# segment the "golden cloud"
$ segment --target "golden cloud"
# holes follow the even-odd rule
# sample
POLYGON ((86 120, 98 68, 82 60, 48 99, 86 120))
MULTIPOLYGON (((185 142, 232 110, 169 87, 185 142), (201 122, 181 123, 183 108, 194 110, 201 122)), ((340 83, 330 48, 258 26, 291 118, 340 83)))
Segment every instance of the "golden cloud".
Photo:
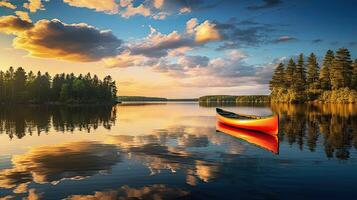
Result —
POLYGON ((100 30, 84 23, 76 24, 66 24, 57 19, 50 20, 40 20, 33 24, 28 21, 15 16, 8 16, 0 17, 0 32, 3 32, 7 34, 13 34, 16 36, 13 42, 13 46, 16 48, 28 51, 30 56, 45 58, 51 58, 65 60, 87 62, 98 61, 104 58, 114 56, 118 54, 118 48, 123 42, 113 35, 111 31, 107 30, 100 30))
POLYGON ((218 29, 216 29, 215 24, 213 24, 207 20, 205 22, 196 27, 195 40, 198 43, 204 43, 210 41, 216 41, 221 39, 220 33, 219 33, 218 29))
POLYGON ((6 34, 16 34, 14 35, 20 34, 25 31, 31 29, 33 26, 33 24, 27 21, 20 19, 19 17, 10 15, 11 16, 1 16, 0 19, 0 32, 2 32, 6 34))
POLYGON ((0 7, 5 7, 11 9, 16 9, 17 8, 16 5, 13 4, 7 0, 2 0, 4 1, 0 1, 0 7))
POLYGON ((99 0, 101 1, 95 0, 65 0, 63 1, 71 6, 78 7, 82 7, 86 8, 93 9, 100 12, 101 11, 110 14, 114 14, 118 13, 118 6, 115 0, 99 0))
MULTIPOLYGON (((42 0, 28 0, 28 2, 23 4, 23 7, 29 9, 29 11, 33 13, 36 12, 38 11, 36 10, 45 10, 43 3, 42 5, 42 0)), ((48 1, 50 0, 46 0, 44 1, 48 1)))
POLYGON ((29 16, 28 12, 22 11, 15 11, 15 13, 21 20, 25 21, 32 22, 29 16))
POLYGON ((151 15, 151 11, 150 8, 145 7, 145 5, 144 4, 140 4, 140 5, 136 7, 135 8, 133 4, 129 4, 126 8, 126 10, 122 11, 121 14, 123 17, 128 18, 135 15, 149 16, 151 15))

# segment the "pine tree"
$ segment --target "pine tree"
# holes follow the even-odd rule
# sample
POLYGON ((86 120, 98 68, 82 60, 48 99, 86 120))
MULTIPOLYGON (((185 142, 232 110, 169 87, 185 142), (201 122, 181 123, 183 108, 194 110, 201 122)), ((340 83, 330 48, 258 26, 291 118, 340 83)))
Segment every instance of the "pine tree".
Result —
POLYGON ((294 75, 296 71, 296 65, 293 59, 291 58, 289 61, 285 71, 285 85, 287 88, 291 88, 293 85, 294 75))
POLYGON ((25 70, 22 68, 20 67, 15 71, 14 76, 14 83, 15 99, 17 102, 21 102, 25 100, 26 79, 27 79, 25 70))
POLYGON ((348 49, 344 48, 340 48, 336 53, 336 55, 333 61, 332 68, 333 73, 331 81, 332 89, 336 90, 340 88, 348 87, 351 85, 352 71, 352 63, 348 49))
POLYGON ((279 63, 277 67, 276 67, 269 86, 271 91, 275 88, 283 88, 284 86, 284 65, 283 63, 279 63))
POLYGON ((351 88, 357 90, 357 60, 356 58, 353 65, 352 78, 352 83, 351 87, 352 86, 351 88))
POLYGON ((317 59, 314 53, 311 53, 309 57, 308 56, 308 60, 307 67, 308 65, 307 78, 307 84, 310 89, 318 89, 319 83, 318 84, 319 78, 319 67, 317 61, 317 59))
POLYGON ((305 88, 306 80, 306 73, 304 61, 304 57, 303 54, 300 54, 298 60, 298 62, 296 66, 296 73, 294 73, 294 83, 293 83, 295 91, 303 92, 305 88))
POLYGON ((330 90, 331 88, 331 74, 333 74, 332 67, 332 65, 334 57, 334 53, 332 50, 328 50, 325 55, 322 68, 321 71, 319 79, 320 79, 320 84, 322 89, 325 90, 330 90))

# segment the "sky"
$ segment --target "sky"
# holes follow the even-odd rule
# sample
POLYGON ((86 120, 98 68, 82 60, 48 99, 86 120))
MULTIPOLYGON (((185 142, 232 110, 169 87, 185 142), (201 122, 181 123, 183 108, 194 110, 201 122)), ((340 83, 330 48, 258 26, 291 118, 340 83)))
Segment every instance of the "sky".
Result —
POLYGON ((276 64, 301 53, 308 55, 313 51, 321 60, 328 49, 336 50, 342 47, 348 48, 353 58, 357 58, 357 12, 355 12, 357 1, 348 0, 228 0, 57 0, 0 0, 0 70, 5 70, 11 67, 22 67, 28 70, 55 73, 97 74, 100 78, 110 74, 117 83, 118 95, 155 96, 174 98, 190 98, 206 95, 225 94, 234 95, 269 94, 268 84, 276 64))

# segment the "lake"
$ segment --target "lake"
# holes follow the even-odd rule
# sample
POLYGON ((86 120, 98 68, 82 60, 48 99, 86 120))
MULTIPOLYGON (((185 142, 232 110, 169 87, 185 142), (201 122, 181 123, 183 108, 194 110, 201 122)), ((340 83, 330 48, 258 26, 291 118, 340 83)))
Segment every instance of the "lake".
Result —
POLYGON ((357 105, 289 105, 285 104, 273 105, 227 105, 222 107, 228 110, 245 114, 268 115, 274 113, 279 115, 279 139, 276 152, 270 150, 263 145, 255 144, 216 130, 215 105, 203 105, 188 102, 178 103, 134 103, 118 105, 113 107, 5 106, 0 106, 0 198, 9 199, 199 199, 356 199, 357 192, 357 105))

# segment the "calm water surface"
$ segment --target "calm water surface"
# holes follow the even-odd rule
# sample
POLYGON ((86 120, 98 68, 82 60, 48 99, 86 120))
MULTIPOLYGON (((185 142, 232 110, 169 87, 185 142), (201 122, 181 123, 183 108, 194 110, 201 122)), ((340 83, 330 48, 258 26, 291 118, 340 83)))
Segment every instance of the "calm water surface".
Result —
POLYGON ((348 105, 332 106, 300 106, 284 105, 262 106, 228 106, 227 110, 248 114, 269 115, 273 113, 279 114, 279 153, 275 154, 258 144, 253 144, 221 132, 216 132, 215 105, 199 105, 195 103, 170 103, 164 104, 155 103, 151 104, 129 104, 112 107, 34 107, 25 106, 0 108, 0 199, 171 199, 357 199, 357 106, 348 105))

